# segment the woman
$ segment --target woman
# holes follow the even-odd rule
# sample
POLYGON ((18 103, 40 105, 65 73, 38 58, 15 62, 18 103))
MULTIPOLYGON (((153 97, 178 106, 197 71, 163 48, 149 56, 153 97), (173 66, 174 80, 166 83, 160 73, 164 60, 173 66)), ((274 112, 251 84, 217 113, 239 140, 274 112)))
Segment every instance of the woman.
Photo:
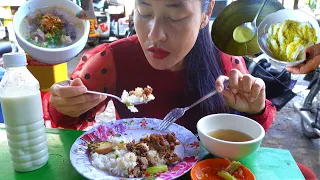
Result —
POLYGON ((320 43, 317 44, 312 46, 306 49, 306 57, 307 61, 305 61, 305 63, 300 64, 296 66, 291 67, 287 67, 287 70, 292 73, 297 74, 306 74, 311 72, 315 70, 320 64, 320 43))
POLYGON ((220 93, 190 110, 176 122, 196 133, 196 123, 203 116, 214 113, 240 113, 256 120, 267 130, 272 123, 275 113, 275 109, 271 103, 265 99, 265 86, 262 80, 247 74, 242 57, 233 57, 220 53, 215 49, 210 36, 208 24, 214 4, 213 0, 136 0, 136 6, 134 20, 137 36, 117 41, 109 45, 103 44, 85 53, 71 76, 72 81, 71 86, 67 87, 52 86, 49 110, 50 117, 57 126, 72 129, 83 129, 93 123, 96 113, 104 110, 109 98, 91 94, 86 94, 87 89, 115 94, 120 96, 123 90, 132 90, 136 87, 143 87, 150 85, 154 90, 155 100, 143 105, 136 106, 140 111, 134 114, 130 112, 124 104, 114 101, 117 112, 121 118, 142 117, 149 117, 162 119, 171 109, 189 105, 216 88, 220 93), (229 88, 224 86, 225 80, 229 80, 229 88))

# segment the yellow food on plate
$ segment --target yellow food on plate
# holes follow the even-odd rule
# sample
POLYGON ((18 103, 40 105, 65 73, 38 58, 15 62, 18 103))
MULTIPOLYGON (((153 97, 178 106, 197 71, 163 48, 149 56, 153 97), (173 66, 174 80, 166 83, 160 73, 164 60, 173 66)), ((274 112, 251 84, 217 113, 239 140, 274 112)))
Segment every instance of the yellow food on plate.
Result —
POLYGON ((304 59, 304 50, 312 45, 316 44, 317 40, 316 32, 310 23, 306 22, 300 22, 292 20, 287 20, 282 23, 273 24, 269 27, 266 39, 267 41, 267 45, 270 50, 274 56, 276 58, 280 60, 290 62, 304 59))

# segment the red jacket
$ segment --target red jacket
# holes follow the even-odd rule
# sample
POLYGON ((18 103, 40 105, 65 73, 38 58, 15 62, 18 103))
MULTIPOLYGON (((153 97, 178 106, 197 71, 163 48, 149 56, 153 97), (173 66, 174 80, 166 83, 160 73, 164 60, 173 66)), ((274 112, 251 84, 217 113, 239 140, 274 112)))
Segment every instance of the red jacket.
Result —
MULTIPOLYGON (((186 79, 183 72, 162 71, 156 70, 150 66, 145 56, 136 35, 132 37, 120 40, 110 44, 102 44, 86 52, 81 58, 79 63, 72 74, 71 79, 79 77, 89 90, 105 92, 121 96, 123 90, 132 90, 137 87, 145 87, 149 84, 154 90, 155 100, 143 105, 138 105, 139 113, 131 113, 124 104, 114 101, 119 118, 145 117, 162 119, 171 109, 178 107, 184 107, 189 105, 199 98, 197 95, 191 96, 187 96, 184 92, 186 85, 186 79)), ((52 123, 58 127, 73 129, 83 129, 94 123, 94 118, 97 112, 104 110, 109 99, 91 110, 76 118, 70 117, 62 114, 55 109, 52 105, 48 104, 49 115, 52 123)), ((177 123, 184 126, 190 130, 196 133, 196 123, 203 115, 200 114, 200 107, 197 106, 186 112, 186 114, 175 123, 177 123)), ((234 67, 244 73, 248 73, 242 57, 237 57, 231 56, 221 53, 221 57, 225 75, 234 67)), ((274 106, 267 99, 266 104, 266 108, 263 114, 249 117, 259 122, 267 131, 273 121, 276 110, 274 106)))

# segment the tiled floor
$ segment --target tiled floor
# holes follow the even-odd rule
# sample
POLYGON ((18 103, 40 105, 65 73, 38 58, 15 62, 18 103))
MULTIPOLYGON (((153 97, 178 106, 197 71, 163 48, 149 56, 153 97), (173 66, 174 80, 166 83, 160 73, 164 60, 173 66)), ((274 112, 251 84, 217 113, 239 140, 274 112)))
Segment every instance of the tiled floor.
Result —
MULTIPOLYGON (((293 103, 294 101, 302 102, 307 93, 301 92, 284 107, 281 111, 277 112, 276 118, 272 126, 266 135, 262 143, 262 146, 267 147, 289 149, 296 161, 305 165, 312 169, 316 174, 320 180, 320 139, 315 139, 311 140, 307 138, 303 135, 300 123, 300 118, 298 114, 294 112, 293 103)), ((78 62, 82 53, 68 63, 68 70, 70 74, 78 62)), ((302 88, 306 88, 306 83, 302 81, 302 77, 300 75, 299 82, 303 85, 302 88)), ((84 50, 85 51, 89 49, 87 46, 84 50)))

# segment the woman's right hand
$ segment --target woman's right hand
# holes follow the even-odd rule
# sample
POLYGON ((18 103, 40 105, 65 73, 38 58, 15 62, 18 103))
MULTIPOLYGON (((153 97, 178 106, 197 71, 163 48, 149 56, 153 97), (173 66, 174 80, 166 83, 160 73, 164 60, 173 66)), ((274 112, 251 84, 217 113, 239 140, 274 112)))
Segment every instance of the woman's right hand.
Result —
POLYGON ((71 117, 77 117, 84 113, 93 108, 106 99, 108 97, 95 94, 90 94, 86 93, 87 89, 80 79, 76 78, 71 82, 70 86, 59 86, 56 84, 53 85, 50 90, 51 95, 50 100, 50 104, 54 106, 61 113, 71 117))

